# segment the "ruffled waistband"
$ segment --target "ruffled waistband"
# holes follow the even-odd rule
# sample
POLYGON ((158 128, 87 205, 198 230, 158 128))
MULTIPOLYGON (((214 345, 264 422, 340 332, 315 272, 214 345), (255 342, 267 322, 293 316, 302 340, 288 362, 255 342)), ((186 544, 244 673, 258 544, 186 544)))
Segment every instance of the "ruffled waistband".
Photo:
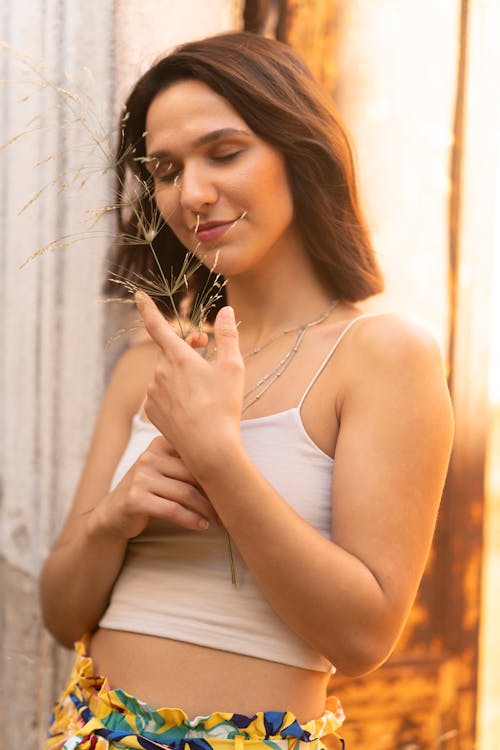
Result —
POLYGON ((103 748, 115 744, 122 746, 149 749, 167 746, 173 750, 186 750, 186 744, 193 750, 213 750, 222 746, 227 747, 227 740, 258 741, 270 745, 286 739, 289 750, 297 750, 300 742, 312 743, 336 732, 344 720, 344 714, 338 699, 329 697, 323 716, 301 724, 291 712, 269 711, 256 712, 253 716, 223 712, 216 712, 190 719, 183 709, 166 707, 157 709, 120 689, 111 690, 105 676, 96 675, 91 657, 87 653, 85 641, 76 643, 77 658, 69 681, 54 711, 50 737, 45 747, 66 750, 93 748, 100 750, 98 739, 104 740, 103 748))

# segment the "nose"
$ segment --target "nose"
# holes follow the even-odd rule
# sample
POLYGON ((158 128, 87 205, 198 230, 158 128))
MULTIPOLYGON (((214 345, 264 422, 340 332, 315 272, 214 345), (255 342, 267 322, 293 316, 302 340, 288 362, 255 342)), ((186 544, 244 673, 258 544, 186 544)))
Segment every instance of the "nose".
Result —
POLYGON ((180 192, 180 203, 183 208, 194 213, 202 213, 205 208, 215 203, 218 197, 218 193, 215 185, 209 174, 208 170, 199 164, 185 164, 182 173, 177 182, 177 186, 180 192))

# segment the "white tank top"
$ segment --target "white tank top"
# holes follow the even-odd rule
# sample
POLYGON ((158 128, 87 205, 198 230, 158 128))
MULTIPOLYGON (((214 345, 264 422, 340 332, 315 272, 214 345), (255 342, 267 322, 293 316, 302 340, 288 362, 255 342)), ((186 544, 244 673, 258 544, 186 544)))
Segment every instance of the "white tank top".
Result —
MULTIPOLYGON (((129 541, 123 567, 113 588, 109 605, 100 622, 100 627, 135 632, 173 639, 318 671, 335 671, 329 661, 307 644, 278 617, 259 588, 252 574, 233 544, 237 588, 232 586, 226 531, 213 525, 205 532, 186 530, 164 521, 153 519, 142 533, 129 541)), ((354 323, 368 315, 362 315, 351 321, 344 329, 316 372, 297 406, 272 415, 242 420, 241 425, 243 443, 250 458, 265 477, 296 512, 327 538, 331 538, 331 516, 333 460, 315 444, 304 428, 300 413, 303 402, 344 336, 354 323)), ((139 456, 160 433, 152 424, 143 420, 136 414, 133 418, 130 439, 113 477, 111 489, 117 484, 139 456)), ((275 542, 279 546, 279 531, 275 542)))

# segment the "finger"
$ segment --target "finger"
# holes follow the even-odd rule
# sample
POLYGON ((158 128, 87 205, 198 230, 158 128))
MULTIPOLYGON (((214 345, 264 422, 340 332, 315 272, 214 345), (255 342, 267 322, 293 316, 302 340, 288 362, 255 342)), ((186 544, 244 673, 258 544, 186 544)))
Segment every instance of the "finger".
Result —
POLYGON ((174 502, 204 518, 211 523, 216 524, 218 520, 215 510, 208 499, 196 488, 191 484, 168 477, 157 477, 149 483, 149 491, 155 495, 174 502))
POLYGON ((147 450, 142 454, 138 461, 138 468, 151 472, 151 470, 162 477, 177 479, 183 482, 188 483, 200 490, 200 488, 195 478, 188 469, 178 454, 163 453, 157 449, 151 451, 147 450))
POLYGON ((149 511, 152 516, 163 519, 178 526, 195 531, 202 531, 208 529, 210 524, 208 520, 202 516, 183 506, 171 500, 158 496, 151 496, 149 507, 149 511))
POLYGON ((137 292, 135 295, 135 301, 139 312, 143 320, 145 326, 149 334, 157 344, 163 351, 181 344, 181 340, 172 330, 170 326, 152 299, 145 292, 137 292))
POLYGON ((239 359, 240 357, 238 342, 238 333, 233 308, 229 306, 224 306, 218 313, 214 325, 214 334, 217 353, 217 359, 230 360, 239 359))

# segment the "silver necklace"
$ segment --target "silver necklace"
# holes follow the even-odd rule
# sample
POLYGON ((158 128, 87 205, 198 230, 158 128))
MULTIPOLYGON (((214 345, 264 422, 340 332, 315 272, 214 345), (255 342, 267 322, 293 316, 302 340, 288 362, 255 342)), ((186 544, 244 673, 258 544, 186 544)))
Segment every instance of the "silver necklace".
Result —
POLYGON ((287 368, 297 353, 307 330, 312 327, 321 323, 327 318, 338 301, 334 300, 327 309, 321 315, 314 319, 293 328, 287 329, 274 335, 260 346, 253 349, 243 357, 244 359, 254 355, 261 351, 280 337, 288 333, 297 331, 298 335, 291 347, 279 361, 275 367, 259 379, 256 384, 246 391, 244 395, 244 400, 260 388, 261 388, 247 404, 241 410, 242 414, 261 398, 268 389, 274 384, 287 368))
POLYGON ((300 331, 305 328, 316 325, 320 323, 327 318, 333 308, 337 303, 337 301, 333 299, 327 309, 322 312, 319 316, 305 323, 302 323, 296 326, 285 329, 274 334, 261 345, 253 348, 248 352, 242 355, 243 361, 258 353, 267 347, 279 338, 294 332, 300 331))

